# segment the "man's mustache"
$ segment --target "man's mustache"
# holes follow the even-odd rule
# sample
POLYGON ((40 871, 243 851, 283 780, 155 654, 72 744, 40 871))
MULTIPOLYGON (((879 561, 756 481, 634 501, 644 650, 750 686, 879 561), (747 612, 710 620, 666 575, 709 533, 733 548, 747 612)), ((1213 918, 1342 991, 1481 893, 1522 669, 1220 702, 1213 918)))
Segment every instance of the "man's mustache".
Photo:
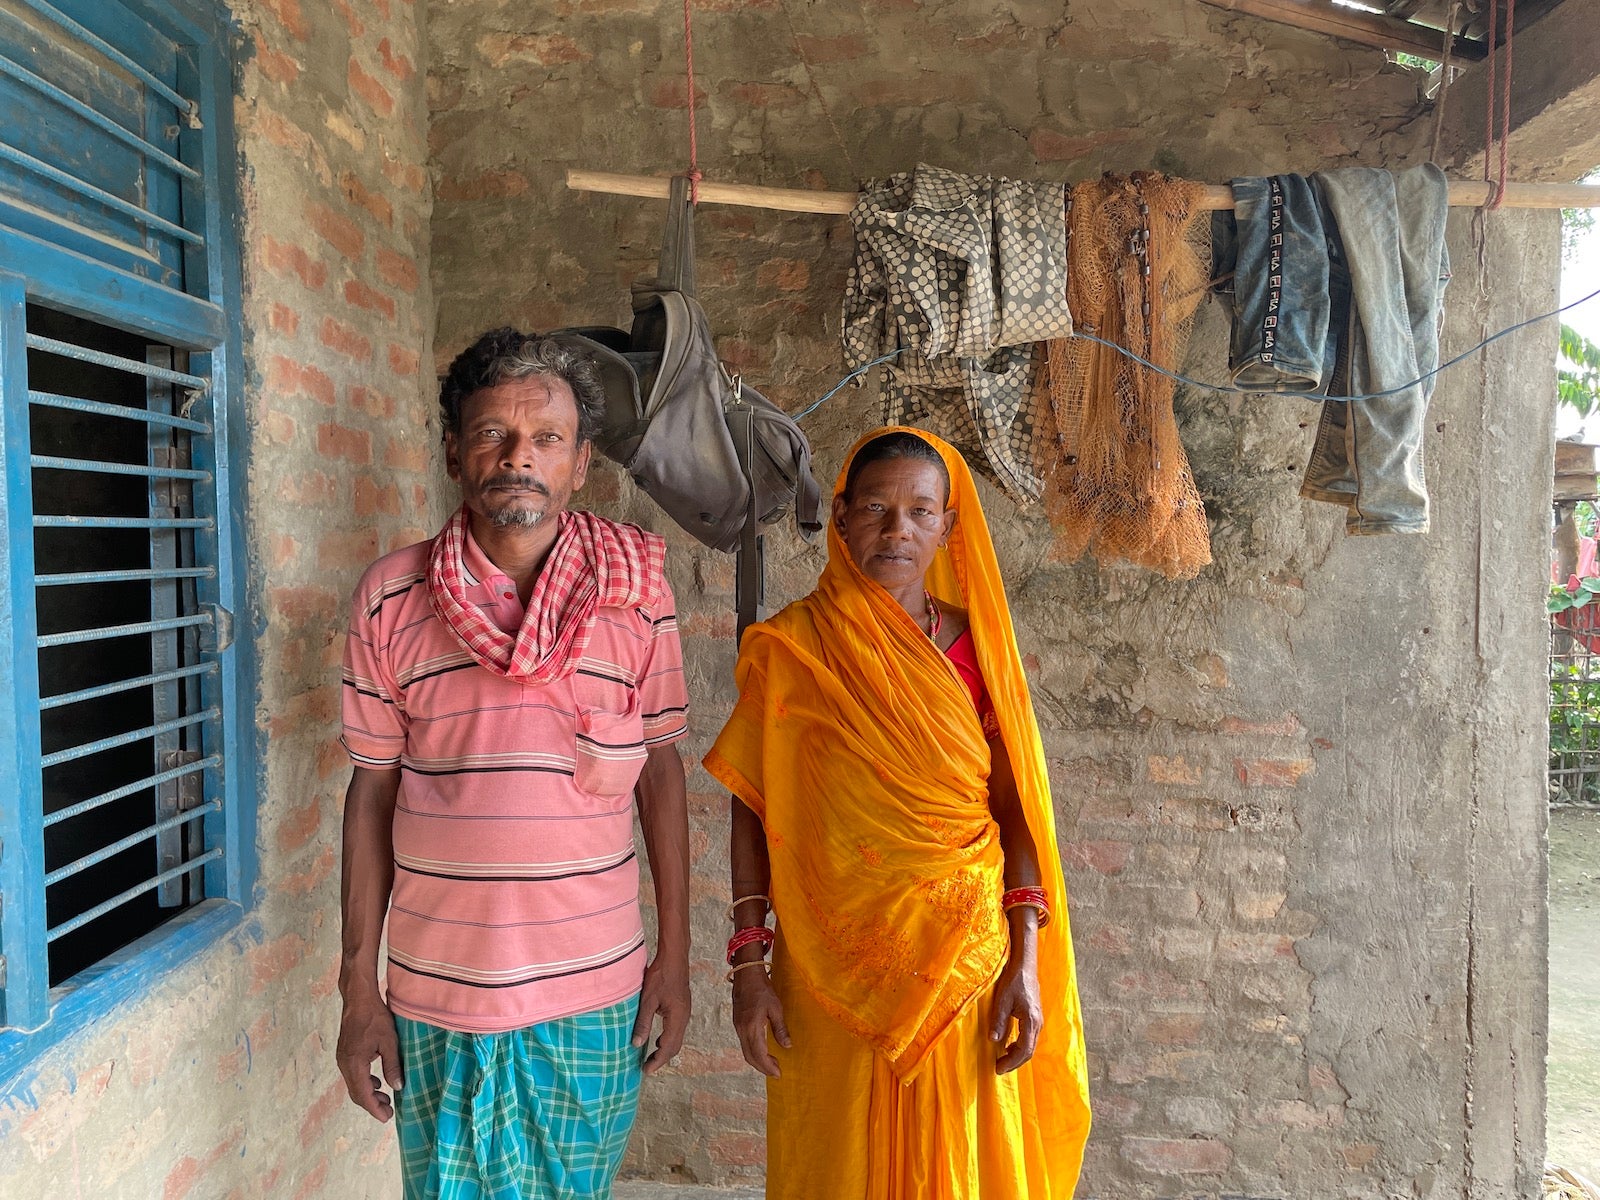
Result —
POLYGON ((485 490, 499 488, 519 488, 533 491, 548 498, 550 493, 547 487, 530 476, 511 474, 502 474, 487 479, 482 486, 485 490))

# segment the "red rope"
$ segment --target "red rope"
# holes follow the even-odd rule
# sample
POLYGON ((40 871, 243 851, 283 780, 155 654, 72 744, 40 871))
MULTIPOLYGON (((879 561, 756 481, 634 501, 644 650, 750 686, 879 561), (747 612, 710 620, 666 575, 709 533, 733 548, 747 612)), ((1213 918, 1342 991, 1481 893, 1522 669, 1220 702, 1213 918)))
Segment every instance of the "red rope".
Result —
POLYGON ((1500 9, 1500 0, 1490 0, 1488 7, 1487 60, 1484 179, 1489 188, 1484 208, 1491 211, 1499 208, 1503 201, 1508 175, 1508 143, 1511 124, 1511 85, 1513 58, 1515 0, 1505 0, 1504 70, 1498 67, 1499 46, 1497 20, 1500 9), (1498 174, 1491 174, 1491 159, 1495 154, 1498 141, 1498 174))
POLYGON ((684 0, 685 53, 688 101, 689 167, 686 174, 691 184, 691 204, 698 204, 698 184, 702 178, 698 165, 696 105, 696 90, 693 55, 692 18, 692 0, 684 0))

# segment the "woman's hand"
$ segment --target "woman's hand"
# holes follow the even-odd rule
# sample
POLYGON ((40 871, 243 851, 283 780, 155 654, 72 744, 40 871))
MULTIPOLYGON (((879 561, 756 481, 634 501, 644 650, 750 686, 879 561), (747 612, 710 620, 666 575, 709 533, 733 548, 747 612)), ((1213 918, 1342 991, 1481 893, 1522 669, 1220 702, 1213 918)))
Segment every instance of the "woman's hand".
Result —
POLYGON ((1015 947, 997 981, 994 992, 994 1016, 990 1034, 991 1041, 1003 1048, 995 1064, 996 1075, 1003 1075, 1019 1068, 1033 1057, 1043 1023, 1043 1017, 1035 954, 1031 944, 1015 947), (1017 1036, 1008 1044, 1004 1043, 1014 1019, 1017 1027, 1017 1036))
POLYGON ((733 1020, 745 1062, 765 1075, 776 1079, 782 1073, 769 1048, 767 1037, 769 1029, 779 1045, 788 1050, 791 1044, 783 1017, 782 1004, 764 968, 736 971, 733 986, 733 1020))

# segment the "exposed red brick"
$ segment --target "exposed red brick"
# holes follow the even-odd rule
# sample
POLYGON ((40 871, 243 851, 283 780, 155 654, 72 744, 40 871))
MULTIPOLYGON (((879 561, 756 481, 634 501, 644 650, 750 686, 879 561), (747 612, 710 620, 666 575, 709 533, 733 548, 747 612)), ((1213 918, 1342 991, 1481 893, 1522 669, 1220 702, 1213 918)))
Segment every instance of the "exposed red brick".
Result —
POLYGON ((1132 848, 1129 843, 1107 840, 1067 842, 1062 845, 1063 863, 1069 867, 1087 868, 1103 875, 1117 875, 1127 866, 1132 848))
POLYGON ((364 386, 357 385, 349 387, 347 395, 349 406, 377 418, 388 419, 395 415, 396 405, 394 397, 364 386))
POLYGON ((1234 891, 1233 896, 1234 913, 1243 920, 1268 920, 1277 916, 1286 901, 1285 891, 1266 892, 1246 891, 1234 891))
POLYGON ((1154 1045, 1194 1045, 1199 1043, 1205 1031, 1205 1022, 1203 1017, 1197 1014, 1171 1014, 1145 1020, 1134 1035, 1137 1042, 1154 1045))
POLYGON ((429 539, 431 535, 430 531, 414 526, 404 526, 389 532, 385 539, 384 546, 384 553, 390 553, 429 539))
POLYGON ((427 185, 427 174, 425 168, 417 164, 396 159, 383 161, 382 168, 385 177, 393 184, 415 194, 421 194, 427 185))
POLYGON ((810 280, 809 264, 802 260, 780 258, 768 260, 758 268, 757 283, 759 287, 787 291, 803 291, 808 287, 810 280))
POLYGON ((264 385, 272 392, 279 395, 300 395, 314 399, 325 405, 332 406, 336 398, 334 381, 324 372, 315 367, 281 355, 275 355, 268 361, 264 385))
POLYGON ((277 824, 276 841, 279 849, 286 852, 297 850, 306 845, 322 826, 323 810, 319 800, 313 799, 291 811, 277 824))
POLYGON ((470 201, 517 196, 527 191, 530 185, 526 176, 519 172, 511 170, 494 170, 462 178, 450 177, 440 180, 435 193, 440 199, 452 201, 470 201))
POLYGON ((392 343, 388 347, 388 359, 391 370, 397 375, 404 376, 416 375, 420 369, 420 354, 415 350, 392 343))
POLYGON ((419 272, 414 258, 397 253, 385 247, 379 247, 376 252, 375 261, 380 276, 384 281, 408 294, 415 293, 419 285, 419 272))
POLYGON ((369 477, 362 476, 355 480, 353 497, 355 514, 360 517, 368 517, 380 514, 399 515, 401 511, 401 500, 398 487, 392 483, 380 484, 369 477))
POLYGON ((1374 1143, 1355 1143, 1343 1147, 1341 1153, 1348 1167, 1353 1170, 1363 1169, 1372 1163, 1378 1155, 1379 1147, 1374 1143))
POLYGON ((323 263, 313 257, 301 246, 280 241, 268 235, 263 235, 261 242, 261 260, 266 269, 281 276, 294 276, 309 289, 318 290, 325 284, 328 269, 323 263))
POLYGON ((307 1174, 296 1191, 293 1200, 310 1200, 324 1195, 329 1167, 328 1159, 323 1156, 307 1174))
POLYGON ((978 99, 982 90, 974 76, 935 71, 924 71, 910 78, 888 78, 868 80, 856 88, 858 105, 862 107, 918 107, 937 102, 968 102, 978 99))
POLYGON ((399 80, 409 79, 415 72, 415 65, 406 55, 395 52, 388 38, 384 38, 378 43, 377 50, 384 67, 399 80))
POLYGON ((330 474, 316 470, 300 470, 286 473, 279 479, 277 487, 278 498, 300 507, 325 507, 334 503, 338 495, 338 483, 330 474))
POLYGON ((280 618, 291 627, 300 628, 310 625, 325 628, 337 617, 341 608, 340 596, 331 588, 319 585, 271 587, 268 591, 268 608, 270 617, 280 618))
POLYGON ((312 229, 347 259, 360 258, 365 244, 365 235, 356 223, 324 204, 313 202, 306 205, 305 216, 312 229))
MULTIPOLYGON (((667 77, 654 80, 647 89, 647 101, 654 107, 666 109, 687 109, 688 105, 686 80, 681 77, 667 77)), ((696 87, 694 102, 696 109, 704 106, 708 99, 708 94, 703 89, 696 87)))
POLYGON ((758 1122, 764 1120, 766 1109, 765 1095, 743 1096, 729 1096, 716 1091, 694 1090, 691 1100, 693 1110, 701 1116, 713 1118, 729 1118, 758 1122))
POLYGON ((1295 958, 1294 939, 1287 934, 1275 933, 1227 933, 1217 936, 1217 951, 1219 955, 1237 961, 1249 963, 1262 963, 1295 958))
POLYGON ((1034 130, 1029 137, 1029 145, 1036 159, 1041 162, 1075 161, 1098 149, 1131 141, 1135 135, 1131 130, 1109 130, 1086 136, 1071 136, 1043 127, 1034 130))
POLYGON ((384 465, 393 469, 421 473, 430 470, 432 448, 419 430, 416 436, 404 440, 391 437, 384 453, 384 465))
POLYGON ((298 555, 299 543, 295 538, 286 534, 274 533, 269 540, 269 561, 274 571, 282 571, 290 565, 298 555))
POLYGON ((858 35, 818 36, 799 35, 794 40, 801 55, 812 64, 834 63, 854 60, 868 54, 870 47, 866 39, 858 35))
POLYGON ((333 0, 333 6, 343 16, 352 39, 361 37, 365 30, 365 24, 348 0, 333 0))
POLYGON ((766 1145, 764 1137, 752 1134, 736 1133, 726 1133, 711 1137, 707 1147, 710 1158, 715 1163, 725 1166, 755 1166, 765 1162, 766 1145))
POLYGON ((304 130, 281 114, 272 110, 258 110, 254 118, 254 128, 272 144, 304 154, 310 149, 310 137, 304 130))
MULTIPOLYGON (((330 316, 325 316, 319 328, 318 339, 325 346, 360 362, 371 362, 373 355, 373 346, 371 340, 349 325, 330 316)), ((348 283, 346 290, 348 298, 348 283)))
POLYGON ((376 530, 369 529, 353 533, 324 533, 319 540, 317 547, 317 564, 320 569, 336 571, 359 571, 370 565, 378 556, 378 535, 376 530))
POLYGON ((270 307, 268 313, 268 325, 273 331, 292 337, 298 330, 300 318, 298 312, 284 304, 274 302, 270 307))
POLYGON ((293 418, 284 413, 270 410, 262 416, 261 427, 262 435, 266 441, 280 445, 288 445, 296 439, 299 429, 293 418))
POLYGON ((1241 783, 1251 787, 1294 787, 1303 776, 1314 769, 1316 763, 1311 759, 1274 759, 1268 758, 1246 759, 1236 758, 1233 765, 1236 777, 1241 783))
POLYGON ((263 36, 258 31, 254 36, 256 51, 253 61, 264 76, 274 82, 285 85, 293 82, 299 77, 301 70, 300 64, 293 58, 269 46, 263 36))
POLYGON ((369 213, 380 222, 387 226, 393 223, 393 206, 387 198, 380 194, 372 192, 352 171, 343 171, 339 178, 340 188, 346 197, 369 213))
POLYGON ((1121 1153, 1127 1161, 1144 1170, 1158 1174, 1218 1173, 1227 1169, 1233 1158, 1232 1150, 1224 1143, 1206 1138, 1171 1139, 1135 1137, 1123 1137, 1120 1144, 1121 1153))
MULTIPOLYGON (((283 894, 303 896, 313 891, 332 875, 337 860, 332 846, 328 844, 305 870, 281 876, 274 884, 275 891, 283 894)), ((348 759, 341 753, 340 757, 347 763, 348 759)))
POLYGON ((307 944, 299 933, 289 932, 253 948, 244 956, 251 980, 249 994, 254 997, 264 992, 268 986, 303 960, 307 944))
POLYGON ((383 83, 364 69, 356 59, 351 58, 347 73, 347 82, 352 92, 359 97, 378 115, 387 117, 393 114, 395 107, 394 97, 383 83))
POLYGON ((355 306, 380 313, 391 321, 395 318, 397 309, 395 299, 359 280, 347 280, 343 289, 346 301, 355 306))
POLYGON ((198 1181, 201 1174, 201 1163, 192 1156, 185 1155, 178 1160, 169 1171, 164 1182, 162 1196, 164 1200, 184 1200, 198 1181))
POLYGON ((311 35, 311 27, 301 11, 299 0, 260 0, 260 6, 275 16, 284 29, 294 38, 303 41, 311 35))
POLYGON ((1223 719, 1218 728, 1220 732, 1231 735, 1259 735, 1283 737, 1295 736, 1302 731, 1303 727, 1298 717, 1292 713, 1285 713, 1281 716, 1271 721, 1255 721, 1231 716, 1223 719))
POLYGON ((372 460, 372 436, 370 432, 336 423, 320 424, 317 431, 317 452, 325 458, 342 459, 356 465, 369 465, 372 460))
POLYGON ((1168 756, 1152 755, 1147 757, 1147 773, 1151 782, 1161 784, 1189 785, 1201 783, 1201 770, 1180 755, 1168 756))
POLYGON ((501 67, 513 59, 527 60, 548 67, 590 61, 594 56, 572 38, 562 34, 517 34, 505 32, 494 32, 481 36, 476 44, 479 53, 491 66, 501 67))

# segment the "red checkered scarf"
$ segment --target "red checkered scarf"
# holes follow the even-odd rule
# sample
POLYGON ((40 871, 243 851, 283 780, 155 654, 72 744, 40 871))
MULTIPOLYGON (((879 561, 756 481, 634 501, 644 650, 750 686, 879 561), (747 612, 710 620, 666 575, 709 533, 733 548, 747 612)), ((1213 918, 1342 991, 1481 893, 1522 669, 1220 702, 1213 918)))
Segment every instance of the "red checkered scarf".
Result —
POLYGON ((435 612, 479 664, 497 674, 529 683, 548 683, 571 674, 586 651, 599 607, 633 607, 656 602, 664 589, 665 542, 659 536, 582 511, 563 511, 559 517, 559 533, 535 584, 522 625, 515 637, 501 630, 467 596, 463 558, 468 519, 465 506, 448 521, 432 543, 428 569, 429 594, 435 612))

